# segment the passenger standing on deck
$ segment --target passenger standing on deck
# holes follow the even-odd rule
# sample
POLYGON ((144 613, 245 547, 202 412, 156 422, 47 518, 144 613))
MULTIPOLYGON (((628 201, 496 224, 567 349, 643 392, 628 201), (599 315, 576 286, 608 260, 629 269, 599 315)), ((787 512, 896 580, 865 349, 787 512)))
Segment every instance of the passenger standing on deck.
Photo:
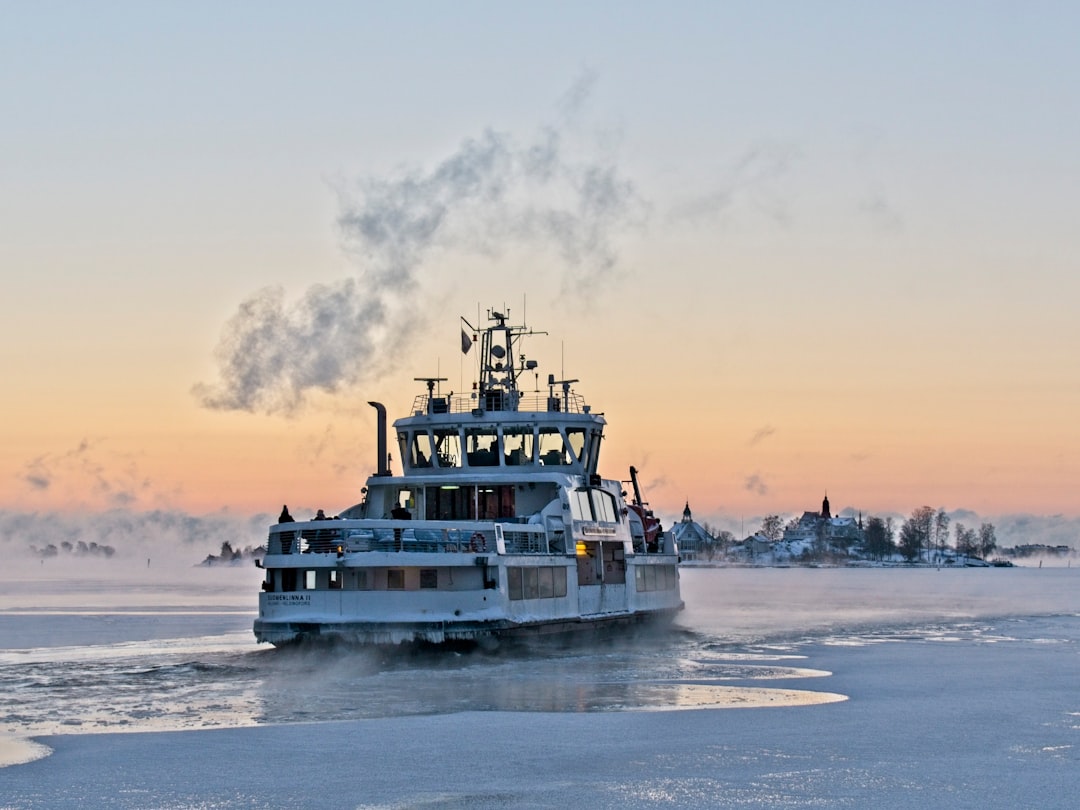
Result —
POLYGON ((283 505, 282 511, 278 519, 278 523, 294 522, 294 519, 291 515, 288 510, 287 505, 283 505))

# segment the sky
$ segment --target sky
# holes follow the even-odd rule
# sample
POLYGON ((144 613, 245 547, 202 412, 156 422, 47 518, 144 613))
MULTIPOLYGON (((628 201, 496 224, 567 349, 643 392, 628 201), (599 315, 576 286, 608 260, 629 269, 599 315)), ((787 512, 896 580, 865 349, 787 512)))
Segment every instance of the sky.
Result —
POLYGON ((600 467, 613 479, 638 466, 649 503, 670 521, 690 502, 696 518, 727 527, 818 508, 826 490, 835 511, 906 515, 923 504, 1019 526, 1016 543, 1052 523, 1058 543, 1080 533, 1080 376, 1078 372, 1080 125, 1080 8, 1071 3, 342 3, 0 3, 0 355, 7 384, 0 423, 0 504, 6 529, 60 516, 69 526, 110 515, 255 519, 281 509, 338 511, 356 502, 376 460, 374 399, 405 416, 424 376, 437 374, 461 391, 473 378, 459 351, 459 318, 501 307, 549 335, 527 344, 542 373, 566 374, 609 425, 600 467))

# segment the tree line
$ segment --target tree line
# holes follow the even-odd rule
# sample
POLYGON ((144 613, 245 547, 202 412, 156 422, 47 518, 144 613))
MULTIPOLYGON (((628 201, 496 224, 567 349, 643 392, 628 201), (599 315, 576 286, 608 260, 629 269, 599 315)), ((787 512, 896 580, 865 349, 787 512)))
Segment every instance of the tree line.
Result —
MULTIPOLYGON (((946 547, 953 548, 957 554, 972 557, 986 558, 998 547, 993 523, 984 522, 977 528, 965 526, 961 521, 952 525, 953 540, 950 544, 950 516, 942 509, 923 506, 916 509, 898 526, 893 517, 868 517, 861 531, 862 552, 869 558, 881 560, 898 553, 910 562, 921 558, 929 562, 943 557, 946 547)), ((712 540, 703 542, 701 550, 709 561, 717 554, 723 556, 736 541, 732 533, 726 530, 716 531, 706 522, 702 527, 712 540)), ((769 515, 764 518, 758 534, 771 542, 779 542, 784 535, 785 527, 780 515, 769 515)), ((823 555, 828 553, 823 535, 817 539, 813 553, 823 555)), ((852 544, 854 538, 846 537, 839 541, 846 547, 852 544)), ((788 523, 789 528, 796 526, 799 520, 796 516, 788 523)))
MULTIPOLYGON (((949 543, 950 518, 943 508, 936 510, 928 506, 923 506, 914 510, 897 531, 893 519, 873 517, 869 518, 864 529, 864 549, 868 555, 881 559, 898 551, 908 562, 922 558, 929 562, 936 556, 940 559, 949 543)), ((955 541, 952 545, 957 554, 985 558, 997 548, 995 529, 992 523, 983 522, 978 529, 956 522, 954 528, 955 541)))

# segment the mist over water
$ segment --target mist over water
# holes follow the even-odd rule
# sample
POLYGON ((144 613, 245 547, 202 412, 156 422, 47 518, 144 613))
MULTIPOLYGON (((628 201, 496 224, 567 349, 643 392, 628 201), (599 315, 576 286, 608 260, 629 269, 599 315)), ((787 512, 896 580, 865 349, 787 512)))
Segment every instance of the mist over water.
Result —
POLYGON ((686 609, 673 628, 500 646, 496 651, 371 650, 321 645, 279 649, 256 645, 250 630, 257 596, 257 571, 231 568, 185 570, 162 580, 146 574, 115 580, 46 579, 6 583, 0 605, 0 733, 14 735, 209 728, 478 711, 587 712, 806 705, 845 699, 829 690, 829 673, 806 663, 802 648, 811 642, 856 645, 883 641, 1006 637, 994 623, 1003 616, 1080 615, 1080 573, 1069 569, 917 570, 743 569, 685 569, 681 575, 686 609))

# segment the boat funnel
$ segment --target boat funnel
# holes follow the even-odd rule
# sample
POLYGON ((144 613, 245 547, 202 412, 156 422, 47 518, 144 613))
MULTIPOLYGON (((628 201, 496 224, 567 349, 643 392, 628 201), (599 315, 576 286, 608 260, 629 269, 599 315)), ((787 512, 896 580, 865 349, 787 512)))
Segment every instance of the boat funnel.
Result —
POLYGON ((382 403, 369 401, 369 405, 376 409, 377 413, 377 451, 378 455, 377 468, 377 476, 390 476, 387 452, 387 412, 385 407, 382 403))

